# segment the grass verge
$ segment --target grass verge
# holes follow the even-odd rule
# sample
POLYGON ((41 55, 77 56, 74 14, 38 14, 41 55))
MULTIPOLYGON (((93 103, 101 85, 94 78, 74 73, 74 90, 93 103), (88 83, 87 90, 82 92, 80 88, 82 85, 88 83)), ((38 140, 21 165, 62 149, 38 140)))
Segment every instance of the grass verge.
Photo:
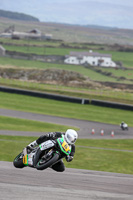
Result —
POLYGON ((131 111, 116 109, 104 107, 89 105, 91 104, 85 104, 85 105, 73 103, 58 101, 48 99, 33 97, 21 95, 13 94, 6 93, 0 92, 0 108, 10 109, 29 112, 56 116, 70 118, 71 118, 94 121, 105 123, 114 124, 120 124, 121 121, 125 121, 127 122, 129 126, 133 126, 132 115, 133 117, 133 112, 131 111))
MULTIPOLYGON (((64 160, 66 167, 91 170, 104 171, 119 173, 132 174, 133 174, 132 166, 133 164, 133 152, 116 151, 116 149, 120 149, 121 148, 124 150, 133 150, 133 140, 92 140, 88 139, 84 140, 82 139, 78 139, 76 143, 76 151, 73 162, 67 163, 64 158, 64 160), (109 148, 114 148, 114 150, 94 149, 86 148, 83 146, 90 146, 90 145, 94 147, 101 147, 106 148, 111 147, 109 148), (83 145, 80 148, 79 145, 83 145)), ((4 161, 8 161, 12 162, 15 157, 21 152, 24 147, 34 140, 38 138, 34 137, 30 137, 12 136, 4 136, 0 135, 0 160, 4 161)))
POLYGON ((22 131, 26 131, 41 132, 51 132, 57 130, 55 131, 59 131, 63 132, 67 130, 68 128, 72 128, 76 130, 78 129, 75 127, 68 126, 56 124, 49 123, 36 121, 32 120, 23 119, 7 117, 3 116, 0 116, 0 130, 11 130, 18 131, 18 130, 22 131))
POLYGON ((107 151, 99 149, 98 150, 94 149, 89 149, 77 147, 76 150, 76 154, 74 158, 74 161, 70 163, 71 164, 65 162, 66 166, 66 167, 84 169, 91 170, 102 171, 118 173, 129 174, 133 174, 133 168, 132 170, 133 160, 133 153, 129 152, 120 152, 109 150, 107 151))
POLYGON ((99 89, 92 89, 77 87, 72 87, 59 85, 45 84, 40 83, 23 81, 0 78, 0 84, 3 86, 28 90, 42 92, 50 93, 55 94, 59 94, 69 96, 84 98, 88 98, 90 100, 95 99, 109 101, 123 103, 129 104, 133 104, 133 93, 126 91, 118 91, 110 89, 111 90, 99 89))

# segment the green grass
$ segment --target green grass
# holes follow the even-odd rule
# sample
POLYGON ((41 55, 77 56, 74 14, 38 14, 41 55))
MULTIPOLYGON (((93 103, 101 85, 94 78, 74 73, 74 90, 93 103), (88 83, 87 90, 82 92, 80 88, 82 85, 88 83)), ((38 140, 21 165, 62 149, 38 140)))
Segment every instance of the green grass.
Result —
POLYGON ((107 68, 102 68, 101 70, 104 72, 111 72, 113 76, 120 78, 118 77, 124 77, 129 80, 130 79, 132 79, 132 83, 133 81, 133 70, 129 70, 123 69, 124 70, 120 69, 116 69, 118 70, 111 68, 113 69, 107 68))
POLYGON ((129 152, 120 152, 108 150, 108 151, 103 150, 89 149, 77 147, 76 149, 76 153, 73 162, 69 163, 67 163, 65 162, 66 167, 82 169, 91 170, 102 171, 119 173, 128 174, 133 174, 133 168, 132 170, 133 162, 133 153, 129 152))
POLYGON ((17 45, 24 46, 22 45, 31 46, 37 46, 44 47, 44 45, 47 46, 47 45, 53 47, 57 47, 61 45, 61 42, 55 41, 40 40, 28 39, 15 40, 8 38, 0 38, 0 42, 4 45, 6 45, 10 44, 11 45, 15 45, 13 46, 17 45))
POLYGON ((55 47, 57 48, 49 47, 36 47, 30 46, 32 47, 28 46, 19 46, 7 45, 3 45, 4 48, 9 51, 13 51, 27 53, 31 53, 41 55, 61 55, 65 56, 63 55, 68 55, 70 51, 75 51, 78 49, 70 48, 63 48, 55 47))
POLYGON ((124 71, 120 69, 119 70, 119 71, 112 69, 100 69, 104 71, 107 70, 110 72, 114 71, 113 72, 113 74, 117 77, 113 77, 101 74, 91 69, 83 67, 84 66, 76 65, 59 64, 49 63, 45 63, 38 61, 27 60, 8 58, 4 57, 0 57, 0 66, 12 67, 14 66, 17 67, 29 68, 36 69, 53 69, 51 68, 66 70, 77 72, 83 75, 88 77, 92 80, 96 81, 100 81, 104 82, 106 81, 110 82, 125 83, 132 84, 132 81, 130 80, 119 80, 119 78, 121 75, 129 79, 133 79, 133 75, 132 70, 126 70, 126 72, 124 76, 124 71), (130 73, 130 77, 129 75, 130 73))
POLYGON ((10 45, 8 44, 16 46, 18 45, 23 46, 25 45, 30 47, 34 46, 38 47, 37 46, 43 47, 43 48, 48 46, 49 47, 58 47, 62 48, 63 47, 62 44, 67 46, 68 49, 68 45, 69 46, 76 49, 77 47, 84 48, 93 49, 93 48, 97 49, 102 48, 106 48, 106 45, 102 44, 95 44, 79 43, 73 43, 62 41, 56 41, 48 40, 50 41, 44 40, 39 40, 29 39, 13 40, 9 38, 0 38, 0 43, 4 45, 10 45))
POLYGON ((5 66, 9 66, 7 67, 14 66, 19 67, 30 68, 35 69, 33 68, 40 69, 48 69, 53 68, 66 70, 73 71, 80 73, 86 76, 91 77, 92 80, 97 80, 102 81, 102 80, 106 81, 108 81, 106 80, 115 82, 115 78, 110 78, 104 75, 102 75, 90 69, 85 68, 82 66, 69 65, 63 64, 46 63, 45 63, 38 61, 24 60, 18 59, 14 59, 10 58, 0 57, 0 65, 5 66))
MULTIPOLYGON (((61 56, 69 55, 71 51, 89 51, 85 49, 71 48, 65 48, 55 47, 57 48, 49 47, 42 47, 24 46, 19 46, 7 45, 5 44, 3 45, 6 50, 13 51, 21 52, 26 53, 31 53, 43 55, 63 55, 61 56)), ((101 50, 93 50, 105 54, 111 54, 112 56, 112 60, 115 61, 121 61, 125 67, 133 67, 133 59, 132 52, 124 52, 101 50)))
POLYGON ((85 98, 90 100, 95 99, 109 101, 118 102, 120 103, 133 104, 133 93, 124 91, 104 89, 99 89, 101 90, 95 89, 91 89, 79 87, 72 87, 59 85, 45 84, 38 83, 34 82, 30 82, 18 80, 8 79, 4 78, 0 78, 0 84, 4 86, 12 87, 16 88, 20 88, 28 90, 35 90, 40 92, 44 92, 58 94, 69 96, 79 97, 81 98, 85 98))
POLYGON ((13 160, 17 154, 21 152, 25 146, 26 146, 31 142, 36 139, 38 138, 36 137, 31 137, 33 138, 29 137, 15 136, 4 136, 0 135, 0 160, 5 161, 13 161, 13 160))
POLYGON ((78 129, 75 127, 73 127, 61 125, 49 123, 36 121, 32 120, 23 119, 15 118, 10 117, 0 116, 0 130, 11 130, 18 131, 16 130, 24 131, 41 132, 51 132, 57 130, 55 131, 59 131, 63 132, 67 130, 66 129, 70 128, 74 128, 76 130, 78 129))
POLYGON ((116 79, 115 78, 111 78, 104 75, 99 74, 99 73, 94 71, 90 69, 85 68, 82 66, 69 65, 63 64, 46 63, 45 63, 38 61, 25 60, 19 59, 14 59, 10 58, 0 57, 0 65, 5 66, 9 66, 7 67, 13 66, 26 68, 30 68, 35 69, 33 68, 40 69, 48 69, 53 68, 66 70, 73 71, 80 73, 83 75, 90 77, 91 77, 91 80, 107 81, 111 81, 115 82, 116 79))
MULTIPOLYGON (((131 152, 110 150, 92 149, 87 148, 83 147, 85 145, 89 146, 91 143, 91 146, 97 147, 102 148, 100 147, 107 148, 113 148, 119 150, 120 148, 124 150, 133 150, 133 140, 93 140, 85 139, 87 140, 78 139, 76 143, 76 152, 74 158, 72 162, 68 163, 64 160, 66 167, 71 168, 85 169, 90 170, 105 171, 118 173, 133 174, 132 166, 133 164, 133 153, 131 152), (81 145, 82 147, 80 147, 77 145, 81 145)), ((38 138, 36 137, 32 137, 10 136, 6 136, 0 135, 0 160, 4 161, 8 161, 12 162, 17 155, 21 152, 24 147, 34 140, 38 138)))
POLYGON ((73 103, 58 101, 47 99, 40 98, 21 95, 13 94, 6 93, 0 92, 0 108, 10 109, 36 113, 44 114, 63 117, 79 119, 94 121, 113 124, 120 124, 121 121, 125 121, 127 122, 129 126, 133 126, 133 122, 132 120, 133 116, 133 112, 131 111, 116 109, 104 107, 89 105, 91 104, 85 104, 85 105, 73 103))
POLYGON ((89 147, 104 148, 111 149, 115 149, 120 150, 118 149, 124 150, 122 149, 127 150, 132 150, 133 152, 133 140, 131 139, 118 139, 120 140, 116 139, 115 140, 107 139, 103 140, 99 139, 101 140, 97 139, 87 139, 89 140, 83 139, 79 139, 81 140, 77 140, 76 145, 80 146, 84 145, 82 146, 89 147))

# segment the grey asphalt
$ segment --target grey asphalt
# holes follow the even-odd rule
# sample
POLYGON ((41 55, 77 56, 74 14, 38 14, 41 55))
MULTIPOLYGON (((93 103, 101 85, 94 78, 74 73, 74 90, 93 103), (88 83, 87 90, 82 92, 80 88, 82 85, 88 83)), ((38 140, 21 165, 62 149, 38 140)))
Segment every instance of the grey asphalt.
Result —
MULTIPOLYGON (((100 138, 109 139, 120 139, 133 138, 133 127, 129 127, 129 129, 130 130, 126 131, 121 130, 119 124, 118 125, 114 125, 110 124, 96 122, 84 120, 80 120, 76 119, 59 117, 46 115, 39 114, 27 112, 18 111, 5 109, 0 109, 0 115, 2 116, 6 116, 18 118, 34 120, 39 121, 52 123, 65 125, 78 127, 80 129, 78 132, 79 138, 94 138, 102 139, 100 138), (101 130, 105 131, 103 136, 101 136, 101 130), (92 134, 92 129, 96 130, 95 131, 95 134, 92 134), (114 137, 111 136, 112 130, 114 133, 114 137)), ((42 135, 42 133, 36 132, 24 132, 20 130, 21 131, 10 131, 0 130, 0 134, 13 135, 20 135, 37 136, 42 135)), ((58 131, 60 130, 56 130, 54 131, 58 131)))
POLYGON ((0 161, 0 200, 10 200, 14 199, 19 200, 34 200, 38 199, 43 200, 50 200, 54 199, 59 200, 67 199, 76 200, 82 200, 86 199, 87 200, 133 200, 133 176, 131 175, 119 174, 113 173, 92 171, 88 170, 70 169, 67 168, 65 172, 61 173, 56 172, 51 169, 47 169, 43 171, 38 171, 35 169, 27 167, 23 169, 17 169, 13 167, 12 163, 8 162, 4 162, 0 161))

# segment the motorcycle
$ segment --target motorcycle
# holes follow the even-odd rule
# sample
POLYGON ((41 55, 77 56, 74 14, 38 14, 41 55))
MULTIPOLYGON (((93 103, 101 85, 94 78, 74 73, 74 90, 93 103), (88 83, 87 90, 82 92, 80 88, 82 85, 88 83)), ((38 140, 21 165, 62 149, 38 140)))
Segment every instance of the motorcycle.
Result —
POLYGON ((16 157, 13 162, 14 166, 17 168, 22 168, 26 166, 32 167, 37 169, 38 170, 43 170, 49 167, 50 167, 58 162, 63 158, 69 155, 71 151, 71 147, 65 140, 63 134, 62 137, 55 140, 49 140, 40 144, 40 145, 31 150, 29 153, 27 148, 24 148, 22 152, 18 155, 16 157))
POLYGON ((123 122, 123 123, 120 124, 121 129, 124 130, 128 130, 128 125, 127 124, 123 122))

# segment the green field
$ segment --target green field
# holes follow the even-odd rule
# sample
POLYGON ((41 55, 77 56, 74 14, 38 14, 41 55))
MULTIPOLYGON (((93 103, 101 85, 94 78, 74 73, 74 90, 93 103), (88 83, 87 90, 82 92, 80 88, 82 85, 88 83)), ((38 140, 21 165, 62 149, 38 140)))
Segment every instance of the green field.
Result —
POLYGON ((40 132, 44 133, 45 132, 54 132, 55 130, 63 132, 67 130, 69 128, 75 128, 73 129, 78 130, 78 128, 77 127, 73 127, 61 125, 54 124, 50 123, 42 122, 31 120, 15 118, 10 117, 0 116, 0 130, 11 130, 16 131, 18 130, 30 132, 40 132))
POLYGON ((114 69, 111 69, 106 68, 102 69, 103 73, 104 71, 107 72, 111 72, 113 76, 118 77, 124 77, 128 79, 133 79, 133 70, 129 70, 123 69, 124 70, 116 69, 118 70, 114 69))
MULTIPOLYGON (((107 77, 109 76, 102 75, 97 72, 94 71, 90 69, 85 68, 82 66, 69 65, 63 64, 44 63, 39 61, 35 61, 27 60, 16 59, 0 57, 0 66, 14 67, 12 66, 19 67, 37 69, 48 69, 53 68, 66 70, 73 71, 80 73, 86 76, 91 77, 91 80, 108 81, 110 81, 115 82, 116 80, 115 78, 107 77)), ((129 82, 130 84, 130 81, 129 82)))
MULTIPOLYGON (((133 152, 124 151, 125 150, 131 150, 133 151, 133 140, 93 140, 85 139, 87 140, 78 139, 76 143, 76 152, 74 158, 72 162, 68 163, 64 160, 66 167, 74 168, 91 170, 104 171, 119 173, 133 174, 132 166, 133 164, 133 152), (97 147, 97 149, 93 149, 90 147, 97 147), (101 147, 106 148, 106 149, 107 150, 101 149, 100 150, 101 147), (123 151, 119 151, 121 150, 119 149, 123 150, 123 151)), ((0 135, 0 160, 13 162, 14 158, 21 152, 24 147, 34 140, 38 138, 37 137, 33 137, 11 136, 4 136, 0 135)))
MULTIPOLYGON (((16 67, 20 68, 21 67, 27 69, 27 68, 38 69, 53 69, 51 68, 67 70, 77 72, 87 77, 93 81, 120 83, 124 84, 128 84, 133 85, 133 59, 132 52, 123 52, 112 50, 108 50, 109 46, 104 44, 102 45, 98 44, 72 43, 67 43, 60 41, 45 41, 23 40, 15 40, 0 38, 0 41, 6 49, 12 51, 16 51, 28 53, 32 53, 46 55, 68 55, 72 51, 87 51, 91 48, 101 53, 107 54, 111 54, 114 61, 121 61, 126 69, 122 69, 104 68, 92 67, 86 68, 83 66, 67 65, 63 63, 62 64, 52 63, 46 63, 38 61, 27 60, 7 58, 5 57, 0 57, 0 67, 16 67), (103 48, 105 50, 100 50, 103 48), (100 68, 100 72, 98 71, 100 68)), ((119 90, 109 89, 109 88, 105 91, 104 89, 98 90, 92 90, 85 88, 75 88, 71 87, 71 88, 66 87, 56 86, 56 90, 54 85, 48 86, 43 85, 35 83, 36 84, 26 83, 21 81, 21 82, 14 81, 15 83, 8 81, 7 79, 3 80, 0 77, 0 84, 10 86, 18 87, 23 88, 40 90, 46 92, 64 94, 72 96, 82 96, 85 98, 95 99, 108 100, 130 104, 132 104, 133 100, 133 94, 131 90, 126 89, 126 92, 118 89, 119 90)))
POLYGON ((12 66, 18 67, 38 69, 48 69, 53 68, 66 70, 73 71, 80 73, 85 76, 87 76, 91 78, 91 80, 98 81, 106 81, 110 82, 127 83, 131 84, 132 82, 133 81, 129 79, 133 79, 133 70, 125 69, 127 70, 118 69, 120 70, 112 69, 102 68, 99 70, 104 71, 111 72, 116 77, 113 77, 106 75, 101 74, 90 68, 84 68, 83 66, 79 66, 62 64, 44 63, 39 61, 34 61, 28 60, 16 59, 0 57, 0 66, 14 67, 12 66), (122 76, 126 78, 130 80, 120 80, 118 79, 122 76))
POLYGON ((107 45, 105 44, 99 44, 91 43, 93 44, 89 43, 90 44, 86 43, 78 42, 79 43, 71 42, 72 43, 68 42, 55 40, 39 40, 25 39, 17 40, 13 40, 9 38, 0 38, 0 43, 4 45, 11 45, 18 46, 16 45, 23 46, 27 46, 32 47, 32 46, 36 47, 40 47, 44 48, 45 47, 58 47, 63 48, 65 45, 68 49, 70 47, 74 49, 78 48, 77 47, 81 49, 85 49, 96 48, 94 49, 106 48, 107 45))
MULTIPOLYGON (((30 53, 41 55, 63 55, 61 56, 69 55, 71 51, 83 52, 84 51, 90 51, 85 49, 71 48, 53 47, 49 47, 43 46, 39 47, 27 46, 20 46, 8 45, 4 44, 3 46, 6 50, 11 51, 13 51, 27 53, 27 54, 30 53)), ((115 61, 121 61, 125 67, 132 67, 133 69, 133 59, 132 52, 124 52, 101 50, 94 50, 94 51, 105 54, 111 54, 112 56, 112 60, 115 61)))
POLYGON ((6 50, 26 53, 27 54, 31 54, 31 53, 35 54, 44 55, 60 55, 64 56, 69 54, 72 51, 89 51, 89 49, 94 49, 94 53, 96 51, 105 54, 111 54, 112 56, 112 60, 115 61, 119 61, 123 63, 123 66, 127 69, 125 70, 121 69, 117 70, 109 68, 101 68, 99 69, 103 72, 109 72, 113 75, 103 74, 96 71, 99 68, 85 68, 82 66, 67 65, 65 64, 47 63, 36 61, 26 60, 16 59, 6 58, 0 57, 0 66, 12 66, 29 68, 46 69, 52 68, 61 69, 78 72, 84 75, 89 77, 90 79, 95 81, 123 83, 128 84, 132 84, 133 82, 133 59, 132 52, 123 52, 112 50, 101 50, 101 48, 105 49, 106 45, 90 44, 92 45, 86 44, 63 43, 67 46, 64 47, 62 46, 63 42, 49 41, 40 41, 28 40, 30 41, 25 40, 13 41, 15 40, 7 39, 7 40, 0 38, 1 43, 2 43, 6 50))
POLYGON ((46 99, 40 98, 21 95, 13 94, 6 93, 0 92, 0 108, 4 108, 23 111, 44 114, 63 117, 79 119, 94 121, 113 124, 120 124, 121 121, 126 121, 129 125, 133 127, 133 123, 132 119, 133 113, 132 111, 123 110, 110 108, 103 107, 90 105, 91 104, 83 104, 85 105, 79 104, 66 102, 50 100, 51 99, 46 99))
POLYGON ((133 104, 133 93, 126 91, 103 89, 92 89, 77 87, 72 87, 59 85, 45 84, 38 83, 34 82, 21 81, 17 80, 1 78, 0 80, 0 84, 6 86, 12 87, 25 89, 28 90, 33 90, 50 93, 59 94, 69 96, 74 96, 82 98, 86 98, 91 100, 94 99, 98 99, 102 100, 118 102, 130 104, 133 104))

